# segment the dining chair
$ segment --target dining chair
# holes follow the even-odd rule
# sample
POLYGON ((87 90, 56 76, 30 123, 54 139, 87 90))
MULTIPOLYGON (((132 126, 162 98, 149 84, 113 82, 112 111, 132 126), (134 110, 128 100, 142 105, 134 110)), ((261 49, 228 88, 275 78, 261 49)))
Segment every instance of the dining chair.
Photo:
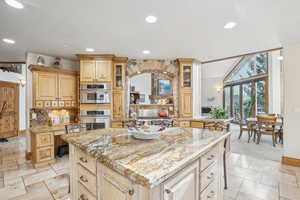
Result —
POLYGON ((279 139, 279 143, 283 144, 283 129, 284 119, 282 115, 278 115, 278 117, 281 121, 281 123, 278 130, 277 129, 277 134, 279 139))
POLYGON ((277 142, 277 137, 276 128, 277 118, 276 116, 272 116, 267 115, 263 116, 257 116, 257 126, 256 133, 255 133, 257 136, 257 144, 259 144, 261 139, 261 136, 264 135, 271 135, 272 137, 273 146, 275 147, 275 145, 277 142))
POLYGON ((238 139, 240 139, 241 138, 244 131, 247 131, 248 135, 248 143, 249 143, 251 138, 253 134, 253 130, 250 123, 246 120, 242 119, 240 115, 238 115, 238 121, 240 128, 240 133, 238 139))

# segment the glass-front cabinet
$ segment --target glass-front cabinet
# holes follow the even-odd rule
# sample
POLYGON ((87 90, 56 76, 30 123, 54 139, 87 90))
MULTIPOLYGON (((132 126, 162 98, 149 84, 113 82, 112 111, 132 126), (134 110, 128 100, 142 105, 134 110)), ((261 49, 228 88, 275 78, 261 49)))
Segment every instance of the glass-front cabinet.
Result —
POLYGON ((190 66, 184 65, 183 68, 183 87, 188 88, 190 88, 192 84, 191 85, 192 75, 192 66, 190 66))
POLYGON ((116 64, 115 67, 115 72, 114 76, 115 75, 114 79, 116 89, 117 88, 123 88, 123 84, 124 80, 122 79, 124 79, 123 74, 123 65, 121 64, 116 64))

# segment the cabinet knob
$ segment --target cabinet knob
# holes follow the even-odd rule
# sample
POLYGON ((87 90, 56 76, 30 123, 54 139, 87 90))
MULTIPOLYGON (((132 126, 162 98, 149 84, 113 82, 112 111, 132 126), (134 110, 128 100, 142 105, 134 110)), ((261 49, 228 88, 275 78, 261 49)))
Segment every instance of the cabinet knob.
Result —
POLYGON ((165 191, 168 195, 169 194, 172 192, 168 189, 165 189, 165 191))
POLYGON ((131 197, 134 193, 134 189, 130 189, 128 192, 131 197))
POLYGON ((86 183, 89 181, 82 175, 81 177, 80 175, 80 180, 86 183))
POLYGON ((84 163, 87 163, 87 159, 86 159, 82 157, 80 157, 80 161, 84 163))
POLYGON ((86 198, 84 194, 81 194, 79 198, 79 200, 89 200, 87 197, 86 198))

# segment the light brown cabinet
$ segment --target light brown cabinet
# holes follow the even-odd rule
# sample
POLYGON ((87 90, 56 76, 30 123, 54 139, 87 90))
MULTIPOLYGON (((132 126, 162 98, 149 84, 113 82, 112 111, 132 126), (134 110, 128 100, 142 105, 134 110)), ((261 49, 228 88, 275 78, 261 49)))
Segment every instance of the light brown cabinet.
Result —
POLYGON ((118 120, 122 119, 124 111, 124 92, 119 90, 115 91, 113 91, 113 119, 118 120))
POLYGON ((80 63, 80 82, 94 82, 95 80, 96 66, 96 62, 93 60, 81 60, 80 63))
POLYGON ((122 120, 125 115, 125 91, 126 85, 125 87, 126 69, 126 65, 128 58, 124 57, 114 57, 113 60, 113 90, 112 95, 113 99, 112 110, 112 118, 115 120, 122 120))
POLYGON ((33 108, 45 108, 49 109, 54 108, 59 108, 57 107, 64 108, 73 107, 77 106, 77 72, 68 70, 62 70, 51 67, 33 66, 29 66, 33 74, 33 82, 32 80, 33 88, 33 108))
POLYGON ((55 163, 54 148, 54 135, 52 132, 40 133, 32 133, 31 131, 31 145, 32 159, 32 163, 34 167, 38 167, 45 166, 51 163, 55 163))
POLYGON ((58 94, 58 88, 57 73, 45 72, 34 72, 33 77, 33 85, 35 88, 35 100, 38 101, 53 101, 57 100, 58 94))
POLYGON ((192 91, 193 85, 192 76, 193 78, 192 69, 194 59, 182 58, 178 59, 179 63, 179 91, 180 95, 179 104, 179 116, 183 118, 187 118, 192 117, 193 109, 193 98, 192 91))
POLYGON ((96 61, 95 70, 95 80, 98 82, 111 82, 112 78, 112 61, 110 60, 98 60, 96 61))
POLYGON ((107 82, 111 82, 112 80, 112 61, 110 60, 81 60, 80 63, 80 82, 85 83, 90 83, 107 82))
POLYGON ((76 81, 77 83, 76 76, 67 74, 58 74, 58 87, 59 97, 58 95, 59 100, 66 101, 76 101, 77 95, 77 89, 76 85, 77 87, 76 81))

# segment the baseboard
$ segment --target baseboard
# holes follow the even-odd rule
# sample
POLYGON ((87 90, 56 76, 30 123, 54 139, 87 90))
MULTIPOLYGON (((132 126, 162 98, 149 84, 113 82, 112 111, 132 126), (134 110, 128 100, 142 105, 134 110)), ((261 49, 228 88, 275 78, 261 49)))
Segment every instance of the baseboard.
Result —
POLYGON ((282 159, 282 164, 291 165, 291 166, 300 167, 300 159, 299 159, 288 157, 283 156, 282 159))
POLYGON ((32 153, 30 152, 26 152, 26 160, 31 160, 32 157, 32 153))
POLYGON ((26 130, 21 130, 19 131, 19 135, 27 134, 27 130, 25 129, 26 130))

